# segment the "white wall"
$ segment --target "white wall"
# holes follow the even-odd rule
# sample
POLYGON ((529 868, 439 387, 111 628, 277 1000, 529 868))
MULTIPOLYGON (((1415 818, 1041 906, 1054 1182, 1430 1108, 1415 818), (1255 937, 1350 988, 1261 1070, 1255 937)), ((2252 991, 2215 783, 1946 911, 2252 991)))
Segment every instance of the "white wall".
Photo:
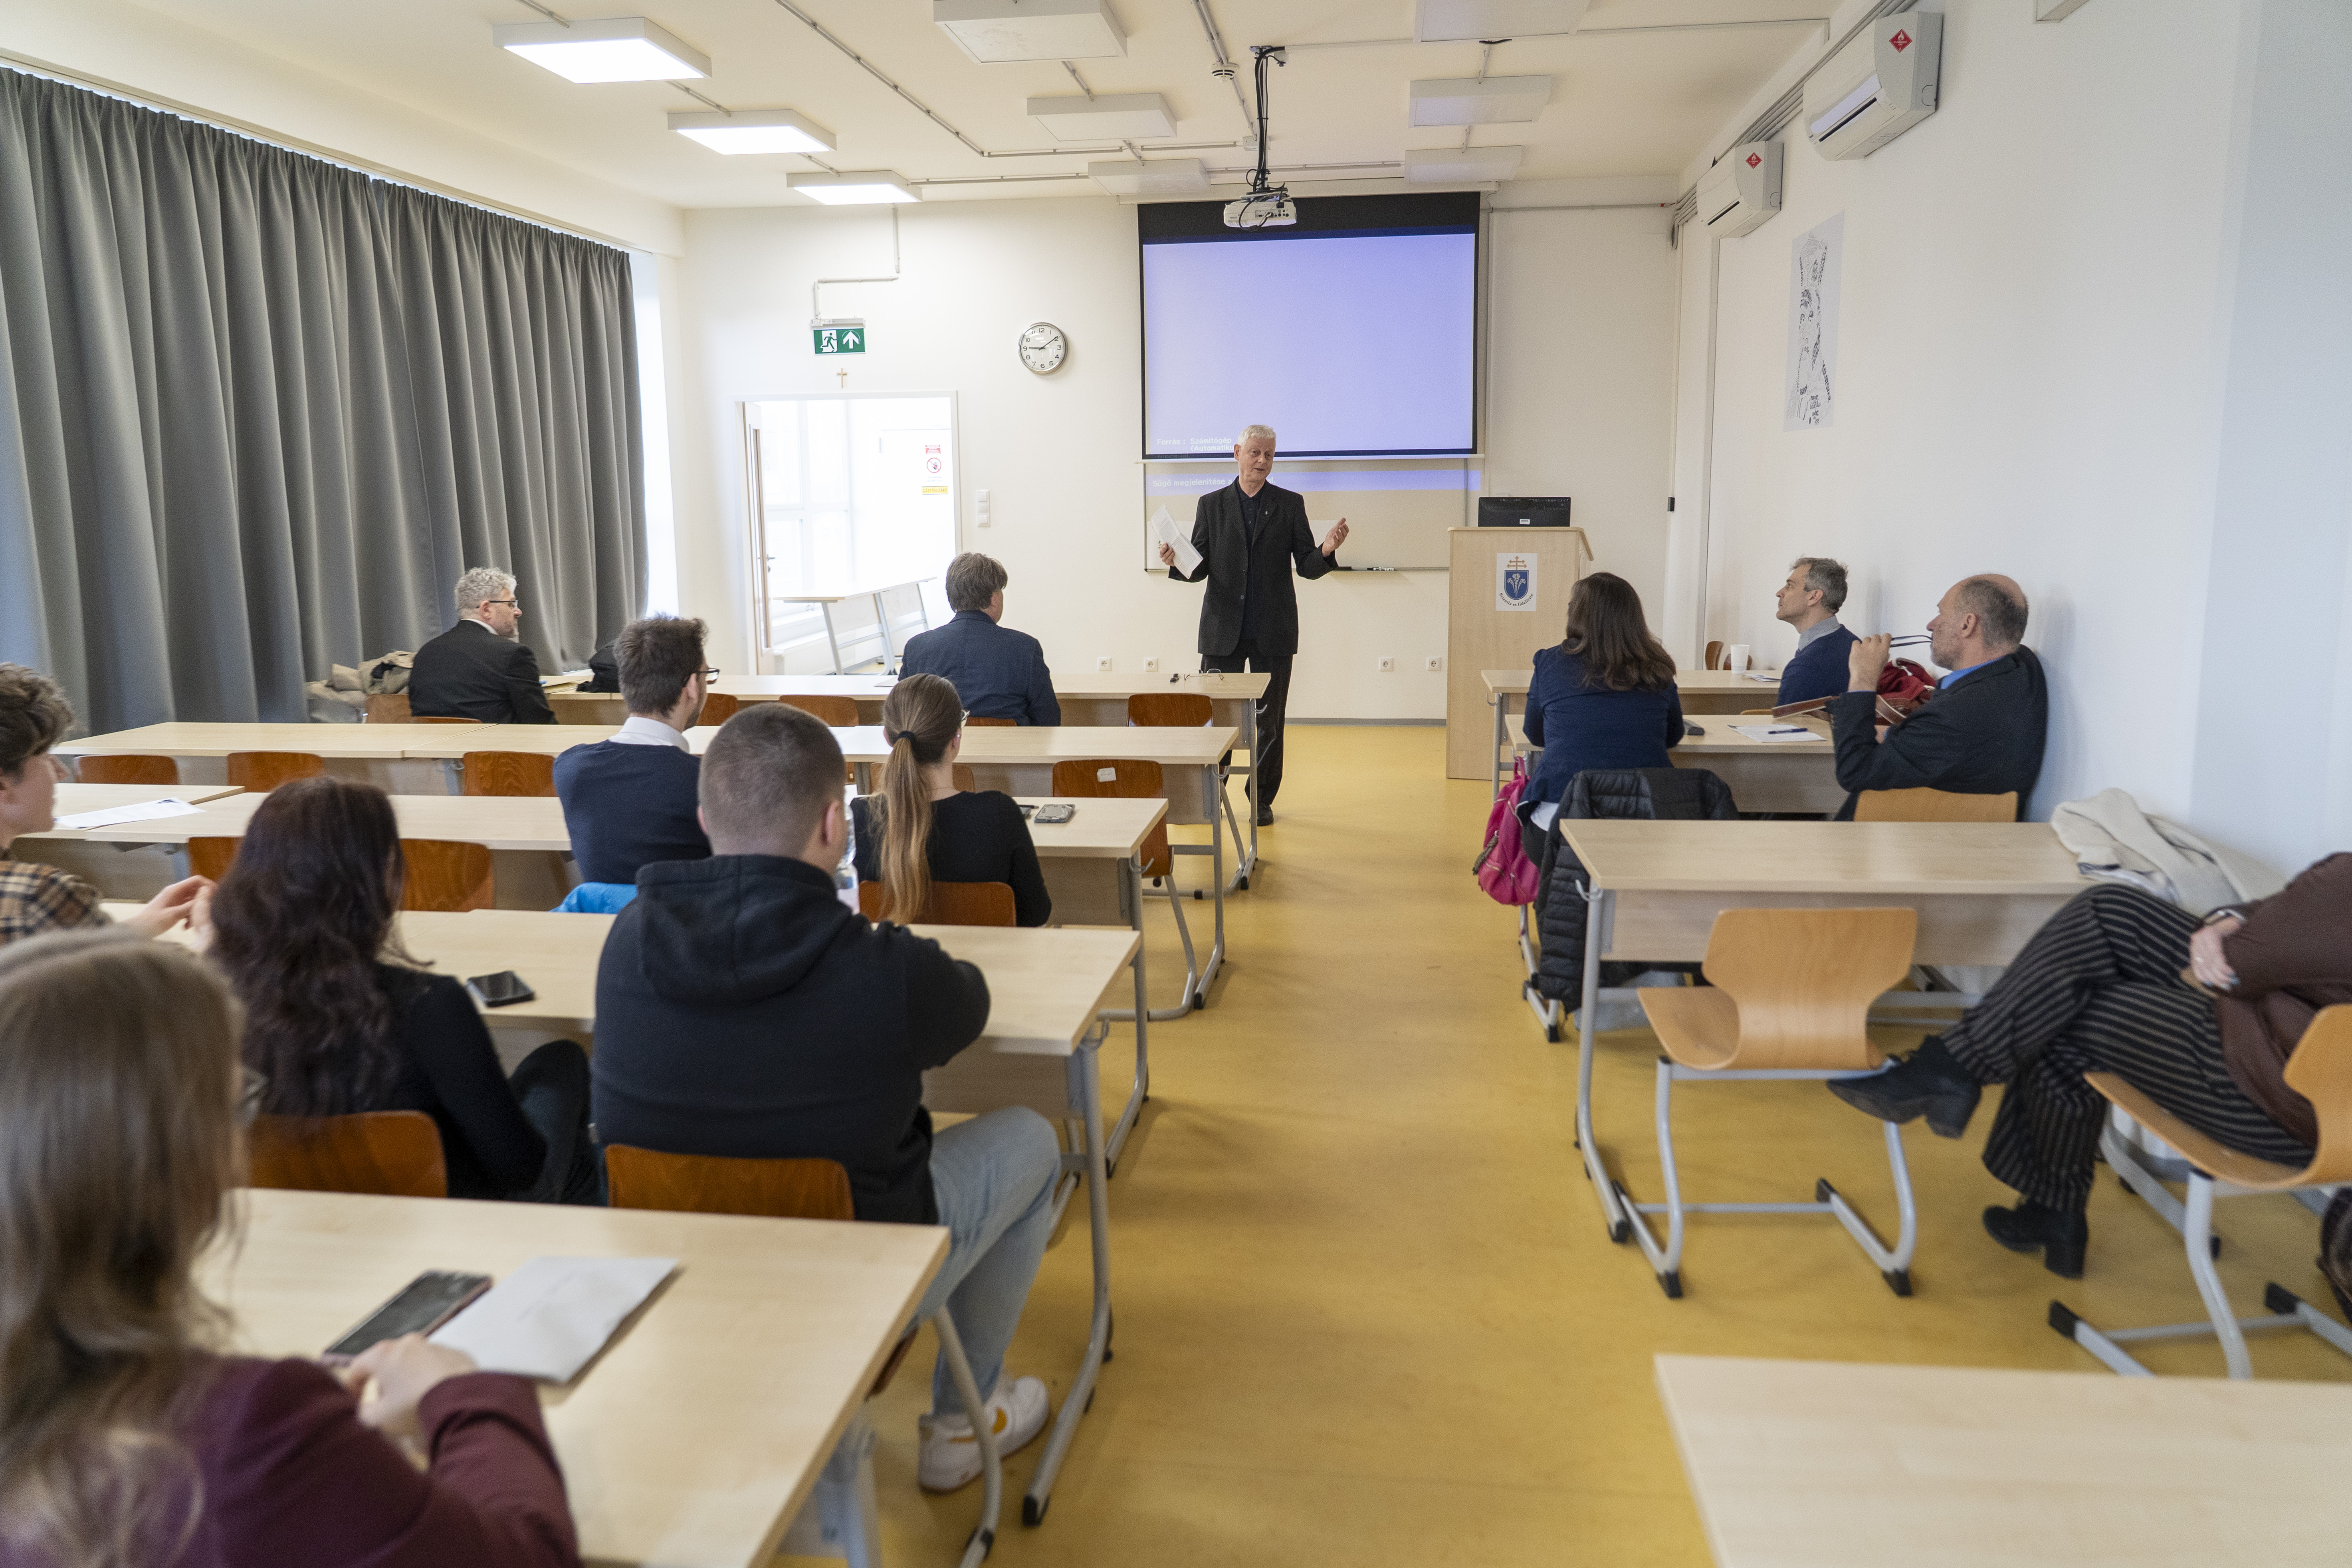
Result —
MULTIPOLYGON (((1011 573, 1007 620, 1040 637, 1057 668, 1089 670, 1105 655, 1125 672, 1155 657, 1165 670, 1195 668, 1200 589, 1142 572, 1138 268, 1134 212, 1104 197, 927 205, 902 208, 903 280, 826 289, 826 313, 865 315, 876 346, 860 359, 820 361, 808 348, 808 286, 817 277, 888 273, 888 218, 882 209, 735 209, 690 212, 671 340, 685 363, 673 381, 681 605, 712 622, 722 663, 750 667, 749 588, 737 402, 763 394, 835 390, 845 366, 849 390, 957 392, 963 545, 1001 558, 1011 573), (1062 325, 1073 346, 1064 369, 1041 378, 1018 364, 1015 334, 1041 318, 1062 325), (970 494, 991 491, 992 526, 973 528, 970 494)), ((1673 269, 1661 211, 1524 213, 1496 219, 1487 488, 1506 493, 1570 493, 1601 561, 1654 594, 1663 562, 1673 269)), ((1291 713, 1301 718, 1443 718, 1444 676, 1423 671, 1423 658, 1445 651, 1446 575, 1435 573, 1341 575, 1299 585, 1302 654, 1295 672, 1291 713), (1395 673, 1377 673, 1381 655, 1395 658, 1395 673)), ((1636 189, 1530 188, 1545 200, 1654 200, 1664 181, 1636 189)), ((1208 326, 1244 339, 1246 319, 1208 326)))
MULTIPOLYGON (((2263 673, 2273 705, 2301 706, 2305 736, 2337 710, 2327 683, 2342 655, 2335 613, 2344 580, 2344 349, 2294 340, 2291 310, 2273 307, 2262 349, 2249 347, 2250 311, 2281 288, 2335 286, 2320 326, 2342 343, 2342 216, 2288 178, 2247 179, 2241 27, 2259 31, 2263 6, 2203 0, 2095 0, 2062 25, 2034 25, 2021 3, 1952 5, 1946 16, 1941 111, 1865 161, 1830 163, 1789 131, 1785 211, 1750 237, 1683 251, 1676 491, 1696 499, 1704 480, 1710 269, 1718 264, 1711 530, 1704 626, 1685 572, 1669 620, 1688 652, 1702 636, 1748 642, 1777 664, 1794 642, 1771 618, 1770 594, 1797 553, 1838 555, 1854 574, 1846 621, 1862 629, 1918 630, 1950 582, 1981 570, 2015 575, 2033 601, 2029 640, 2045 658, 2053 684, 2052 742, 2034 810, 2110 785, 2294 867, 2319 853, 2317 779, 2299 773, 2290 787, 2315 805, 2291 830, 2269 831, 2267 805, 2223 779, 2276 763, 2293 731, 2200 719, 2200 706, 2263 673), (1845 224, 1835 426, 1784 433, 1781 416, 1791 246, 1807 229, 1838 213, 1845 224), (2260 654, 2298 558, 2315 566, 2298 671, 2260 654), (2271 422, 2272 405, 2301 403, 2324 381, 2333 399, 2288 434, 2271 422), (2214 536, 2217 475, 2228 484, 2224 538, 2214 536), (2305 446, 2303 461, 2280 467, 2277 437, 2305 446), (2224 398, 2241 439, 2223 462, 2224 398), (2233 201, 2249 213, 2241 266, 2233 201)), ((2273 73, 2298 109, 2265 121, 2279 174, 2326 174, 2340 191, 2347 100, 2340 78, 2307 59, 2273 73)), ((2352 11, 2323 0, 2287 0, 2305 31, 2343 45, 2352 11)), ((1689 561, 1699 516, 1686 500, 1676 527, 1677 568, 1689 561)), ((2339 760, 2331 777, 2340 844, 2347 776, 2339 760)))

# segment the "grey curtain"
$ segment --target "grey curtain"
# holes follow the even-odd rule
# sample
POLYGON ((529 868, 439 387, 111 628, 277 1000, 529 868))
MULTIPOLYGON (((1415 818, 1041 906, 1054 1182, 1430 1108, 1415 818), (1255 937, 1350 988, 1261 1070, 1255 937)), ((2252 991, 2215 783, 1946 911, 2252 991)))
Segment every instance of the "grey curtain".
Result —
POLYGON ((527 639, 547 669, 577 666, 638 608, 646 569, 634 312, 626 254, 92 92, 0 68, 0 657, 58 677, 93 731, 172 720, 301 721, 304 681, 391 647, 413 648, 451 623, 450 584, 468 566, 495 565, 517 575, 527 639))

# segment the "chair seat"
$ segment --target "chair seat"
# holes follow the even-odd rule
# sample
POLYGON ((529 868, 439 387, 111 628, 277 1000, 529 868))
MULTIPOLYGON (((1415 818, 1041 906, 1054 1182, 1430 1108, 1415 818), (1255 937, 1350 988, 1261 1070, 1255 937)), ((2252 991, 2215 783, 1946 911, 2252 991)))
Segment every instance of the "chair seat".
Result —
POLYGON ((2183 1156, 2191 1164, 2213 1178, 2252 1190, 2277 1191, 2314 1184, 2309 1168, 2299 1170, 2233 1151, 2179 1120, 2118 1075, 2106 1072, 2086 1073, 2085 1079, 2097 1092, 2183 1156))
POLYGON ((1706 1069, 1723 1067, 1736 1052, 1739 1036, 1738 1008, 1733 998, 1720 989, 1709 986, 1688 987, 1643 987, 1638 998, 1667 1057, 1680 1066, 1706 1069))

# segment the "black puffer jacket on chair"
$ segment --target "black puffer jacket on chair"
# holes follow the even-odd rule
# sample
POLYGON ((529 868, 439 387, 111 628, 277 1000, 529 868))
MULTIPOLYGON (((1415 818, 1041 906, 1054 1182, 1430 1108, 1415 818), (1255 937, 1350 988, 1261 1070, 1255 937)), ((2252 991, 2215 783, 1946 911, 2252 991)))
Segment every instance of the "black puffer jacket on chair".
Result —
MULTIPOLYGON (((1574 1007, 1581 1001, 1587 910, 1584 868, 1559 832, 1561 822, 1573 819, 1733 819, 1738 815, 1730 789, 1717 774, 1706 769, 1668 767, 1633 770, 1590 770, 1575 775, 1537 858, 1541 876, 1536 904, 1540 948, 1536 984, 1540 996, 1574 1007)), ((1644 970, 1673 966, 1641 963, 1604 963, 1600 979, 1603 987, 1618 985, 1644 970)))

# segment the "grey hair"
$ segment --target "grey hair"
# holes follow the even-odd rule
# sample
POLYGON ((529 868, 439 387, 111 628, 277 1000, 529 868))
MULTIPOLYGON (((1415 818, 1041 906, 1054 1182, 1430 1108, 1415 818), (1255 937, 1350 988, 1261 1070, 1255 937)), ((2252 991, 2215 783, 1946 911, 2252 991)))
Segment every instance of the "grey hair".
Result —
POLYGON ((1276 431, 1269 426, 1260 424, 1251 424, 1243 428, 1235 442, 1236 447, 1244 446, 1255 439, 1263 439, 1271 444, 1277 444, 1276 431))
POLYGON ((2021 644, 2028 622, 2028 606, 2022 596, 2013 596, 1993 579, 1979 576, 1961 583, 1956 602, 1963 611, 1978 616, 1982 640, 1990 648, 2011 649, 2021 644))
POLYGON ((1004 567, 993 559, 973 552, 956 555, 945 573, 945 589, 951 611, 986 610, 994 595, 1006 585, 1010 578, 1004 567))
POLYGON ((486 601, 510 595, 517 584, 516 577, 494 568, 478 567, 465 572, 455 585, 454 595, 457 609, 461 614, 478 611, 486 601))
POLYGON ((1840 609, 1847 597, 1848 588, 1847 570, 1843 563, 1829 558, 1804 556, 1791 562, 1791 570, 1805 568, 1804 587, 1822 592, 1822 608, 1833 615, 1840 609))

